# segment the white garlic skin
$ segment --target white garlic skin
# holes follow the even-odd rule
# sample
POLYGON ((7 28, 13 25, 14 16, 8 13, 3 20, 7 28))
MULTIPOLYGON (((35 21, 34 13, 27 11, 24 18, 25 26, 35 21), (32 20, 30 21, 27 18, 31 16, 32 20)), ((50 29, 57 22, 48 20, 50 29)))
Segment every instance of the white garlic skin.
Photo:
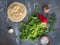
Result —
POLYGON ((48 37, 44 36, 43 36, 40 41, 42 45, 46 45, 50 42, 49 41, 48 37))
POLYGON ((14 33, 14 29, 9 29, 8 32, 9 34, 13 34, 14 33))

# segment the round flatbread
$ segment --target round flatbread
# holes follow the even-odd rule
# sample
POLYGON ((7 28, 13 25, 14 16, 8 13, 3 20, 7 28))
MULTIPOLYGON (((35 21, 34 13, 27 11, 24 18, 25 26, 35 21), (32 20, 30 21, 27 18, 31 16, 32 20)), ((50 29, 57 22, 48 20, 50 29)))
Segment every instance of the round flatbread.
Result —
POLYGON ((27 14, 27 10, 24 4, 23 4, 19 2, 14 2, 8 6, 7 15, 8 13, 8 18, 13 22, 18 22, 22 21, 27 14))

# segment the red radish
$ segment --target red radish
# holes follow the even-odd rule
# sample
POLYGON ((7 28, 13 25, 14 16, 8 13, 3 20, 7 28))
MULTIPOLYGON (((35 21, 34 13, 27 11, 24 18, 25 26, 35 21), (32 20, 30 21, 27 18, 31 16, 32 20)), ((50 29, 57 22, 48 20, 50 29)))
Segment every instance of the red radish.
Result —
POLYGON ((41 21, 44 17, 42 13, 40 13, 38 17, 41 21))
POLYGON ((45 17, 44 16, 41 12, 38 17, 42 22, 47 23, 48 21, 49 20, 45 17))
POLYGON ((44 18, 40 21, 47 23, 48 21, 48 19, 46 18, 44 18))

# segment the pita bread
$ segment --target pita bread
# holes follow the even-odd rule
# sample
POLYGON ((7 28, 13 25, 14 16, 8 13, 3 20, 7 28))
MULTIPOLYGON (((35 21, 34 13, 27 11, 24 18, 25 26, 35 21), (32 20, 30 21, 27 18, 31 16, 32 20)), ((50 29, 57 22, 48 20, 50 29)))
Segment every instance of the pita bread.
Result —
POLYGON ((12 4, 8 6, 7 15, 8 13, 8 18, 13 22, 19 22, 23 20, 27 14, 27 10, 24 4, 23 4, 19 2, 13 2, 12 4))

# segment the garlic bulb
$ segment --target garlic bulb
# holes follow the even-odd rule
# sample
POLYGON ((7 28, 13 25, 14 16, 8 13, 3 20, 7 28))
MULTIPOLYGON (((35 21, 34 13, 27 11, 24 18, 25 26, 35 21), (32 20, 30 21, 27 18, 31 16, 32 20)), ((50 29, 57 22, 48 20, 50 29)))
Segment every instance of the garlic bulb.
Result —
POLYGON ((50 42, 49 41, 48 37, 44 36, 43 36, 40 41, 42 45, 46 45, 50 42))
POLYGON ((14 33, 14 29, 9 29, 8 32, 9 34, 13 34, 14 33))

